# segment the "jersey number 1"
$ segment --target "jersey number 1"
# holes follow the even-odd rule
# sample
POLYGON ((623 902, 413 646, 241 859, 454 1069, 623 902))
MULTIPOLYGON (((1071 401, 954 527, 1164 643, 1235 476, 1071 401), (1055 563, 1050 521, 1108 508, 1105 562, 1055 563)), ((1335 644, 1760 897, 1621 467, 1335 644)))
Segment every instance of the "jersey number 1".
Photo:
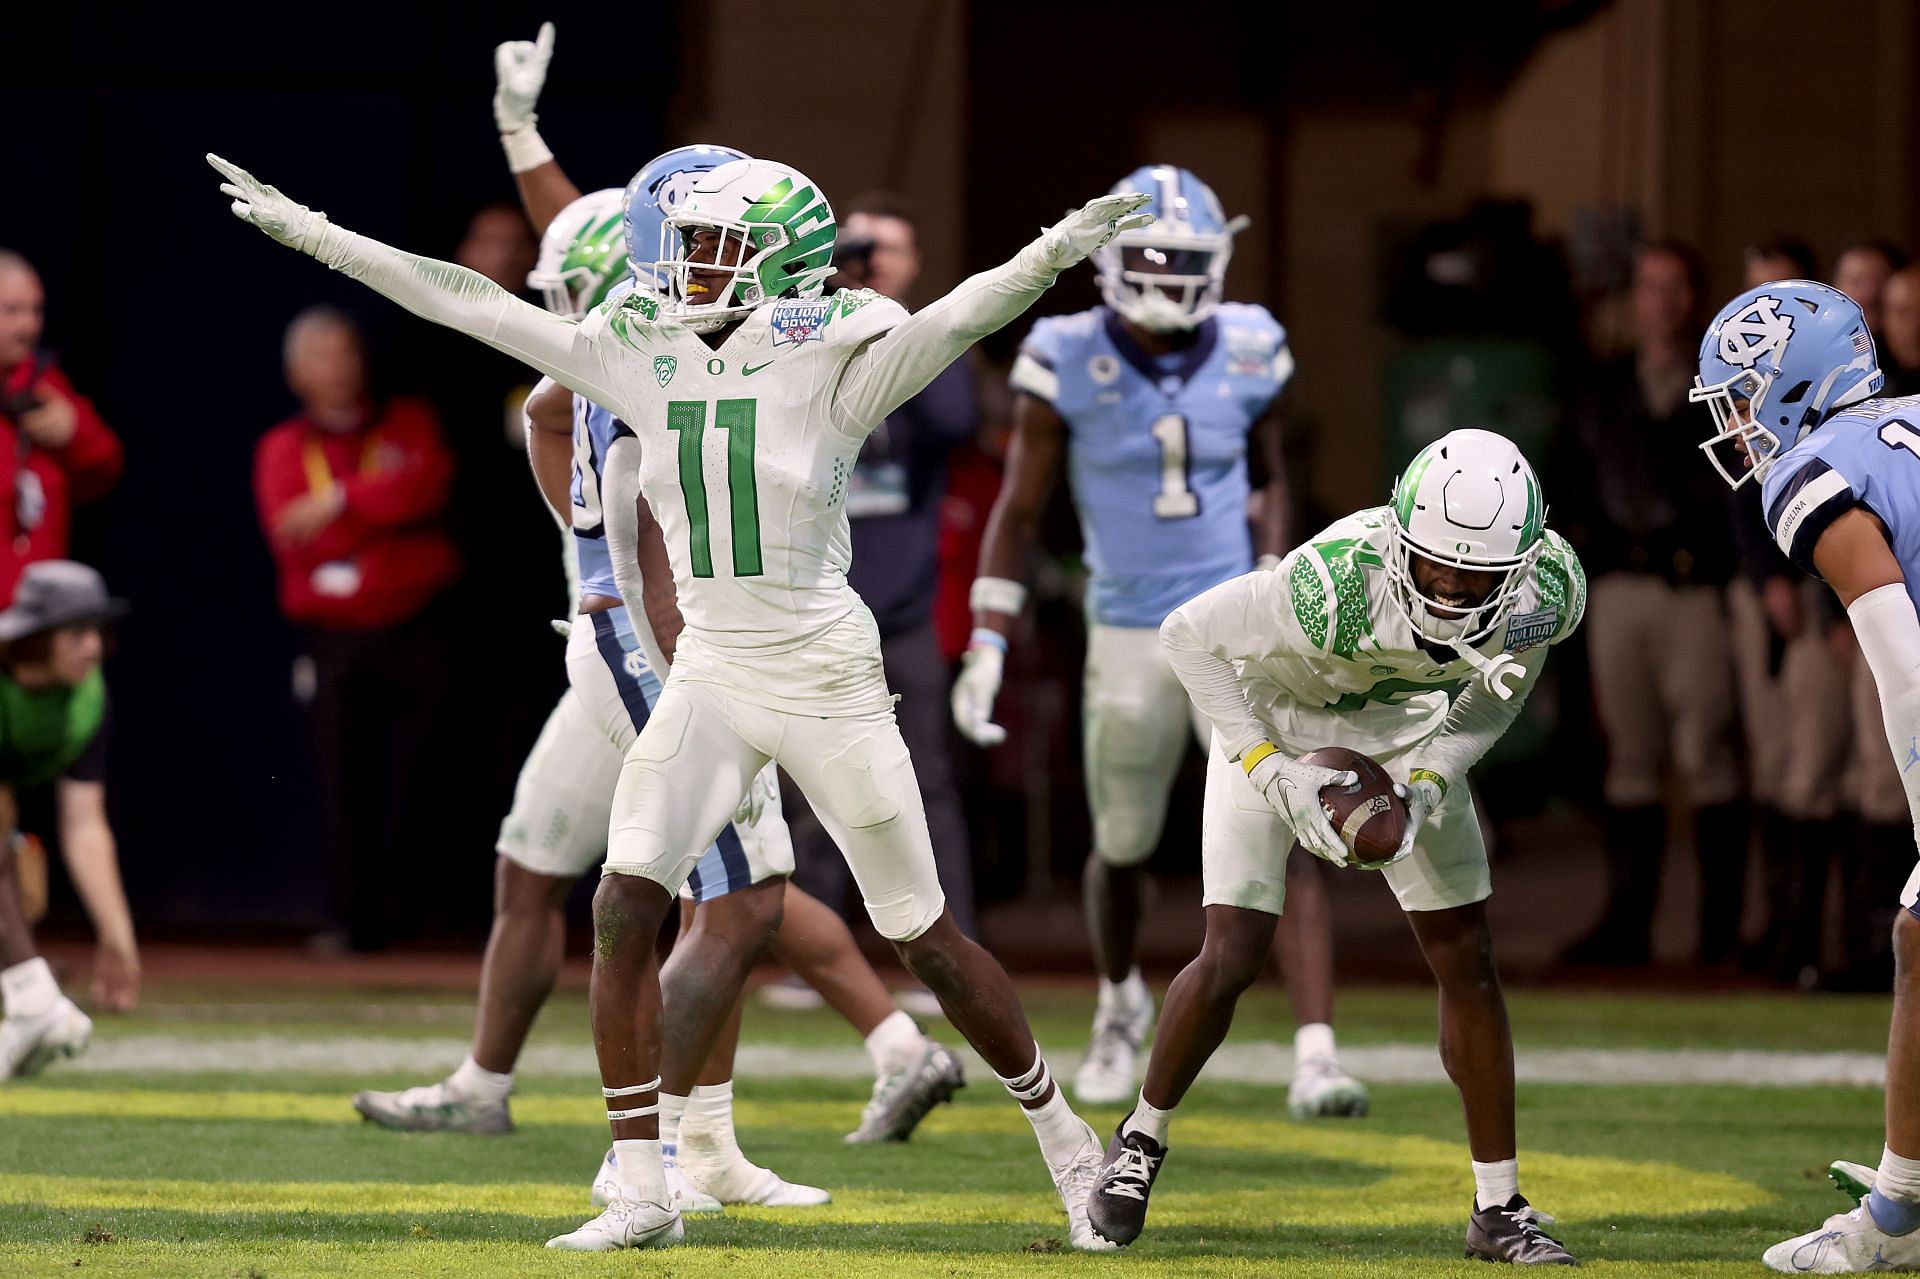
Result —
POLYGON ((1165 415, 1154 420, 1149 430, 1160 446, 1160 489, 1153 497, 1153 514, 1160 519, 1190 518, 1198 514, 1200 507, 1198 496, 1191 489, 1188 476, 1189 454, 1189 434, 1187 421, 1179 415, 1165 415))
MULTIPOLYGON (((754 468, 756 401, 752 399, 726 399, 714 403, 713 425, 728 434, 728 481, 734 577, 759 576, 762 572, 761 542, 754 468)), ((703 448, 708 406, 704 401, 675 401, 668 404, 668 428, 679 435, 678 451, 679 477, 689 518, 692 573, 696 578, 713 578, 713 571, 703 448)))
POLYGON ((1904 448, 1916 457, 1920 457, 1920 432, 1904 420, 1896 419, 1887 422, 1879 430, 1879 438, 1888 446, 1895 449, 1904 448))

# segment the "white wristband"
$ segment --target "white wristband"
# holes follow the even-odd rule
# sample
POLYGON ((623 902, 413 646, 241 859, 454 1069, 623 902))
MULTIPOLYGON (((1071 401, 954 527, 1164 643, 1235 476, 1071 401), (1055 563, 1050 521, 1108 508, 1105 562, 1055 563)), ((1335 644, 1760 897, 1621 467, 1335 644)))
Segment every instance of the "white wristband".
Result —
POLYGON ((1024 585, 1011 579, 984 576, 974 578, 969 595, 969 609, 975 612, 993 612, 1017 617, 1023 610, 1028 590, 1024 585))
POLYGON ((517 175, 533 170, 553 160, 552 154, 537 131, 534 121, 529 121, 526 125, 500 135, 511 172, 517 175))

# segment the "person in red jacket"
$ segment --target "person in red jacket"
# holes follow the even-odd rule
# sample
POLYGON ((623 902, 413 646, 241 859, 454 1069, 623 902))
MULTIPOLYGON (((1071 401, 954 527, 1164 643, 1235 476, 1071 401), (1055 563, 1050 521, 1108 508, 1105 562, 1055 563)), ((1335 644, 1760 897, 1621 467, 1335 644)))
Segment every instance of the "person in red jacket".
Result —
POLYGON ((11 598, 21 572, 28 563, 67 556, 72 504, 102 497, 120 477, 123 460, 121 444, 86 398, 77 394, 48 351, 39 347, 44 325, 44 292, 40 278, 26 258, 10 250, 0 249, 0 605, 11 598))
POLYGON ((398 919, 393 908, 409 900, 432 847, 439 778, 429 771, 440 750, 446 645, 433 604, 460 571, 458 552, 442 525, 454 467, 433 408, 423 400, 400 398, 379 404, 369 396, 367 364, 359 330, 345 314, 324 305, 301 312, 288 327, 284 348, 286 375, 303 411, 267 432, 255 450, 254 487, 259 514, 278 569, 280 606, 303 629, 305 654, 295 668, 295 694, 308 703, 326 799, 335 918, 355 950, 378 950, 390 940, 398 919))

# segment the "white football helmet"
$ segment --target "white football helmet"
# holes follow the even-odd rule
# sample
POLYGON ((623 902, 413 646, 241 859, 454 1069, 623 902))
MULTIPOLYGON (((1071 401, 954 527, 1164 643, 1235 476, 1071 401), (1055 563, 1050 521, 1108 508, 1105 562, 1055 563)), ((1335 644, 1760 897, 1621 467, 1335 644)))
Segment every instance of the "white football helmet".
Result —
POLYGON ((789 166, 760 158, 731 161, 697 177, 683 199, 664 219, 656 268, 664 284, 664 313, 697 333, 718 329, 780 299, 818 297, 831 273, 837 225, 828 201, 811 180, 789 166), (718 232, 713 252, 700 262, 690 260, 702 231, 718 232))
POLYGON ((1163 333, 1190 330, 1204 322, 1220 303, 1235 234, 1249 224, 1245 216, 1227 220, 1217 195, 1190 171, 1170 165, 1149 165, 1133 171, 1113 187, 1109 193, 1146 192, 1153 197, 1144 209, 1156 218, 1151 226, 1123 232, 1092 254, 1104 302, 1115 312, 1150 332, 1163 333))
POLYGON ((1511 612, 1530 571, 1545 546, 1546 509, 1541 487, 1531 466, 1514 443, 1493 432, 1467 428, 1451 432, 1425 447, 1397 480, 1389 510, 1389 547, 1386 568, 1394 599, 1416 634, 1432 643, 1473 646, 1488 636, 1511 612), (1414 578, 1414 557, 1459 569, 1500 574, 1493 589, 1480 601, 1436 599, 1423 592, 1414 578))
POLYGON ((567 319, 580 320, 630 273, 624 235, 624 190, 612 187, 583 195, 560 210, 543 234, 535 267, 528 275, 528 286, 539 291, 548 310, 567 319))

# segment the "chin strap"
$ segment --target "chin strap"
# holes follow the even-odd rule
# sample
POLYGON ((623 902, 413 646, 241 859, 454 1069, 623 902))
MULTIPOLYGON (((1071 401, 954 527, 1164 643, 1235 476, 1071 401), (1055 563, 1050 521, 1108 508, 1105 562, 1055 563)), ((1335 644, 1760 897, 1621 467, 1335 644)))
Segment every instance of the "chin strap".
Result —
POLYGON ((1515 686, 1525 677, 1525 669, 1518 659, 1507 653, 1502 653, 1491 659, 1487 658, 1470 645, 1456 641, 1449 646, 1475 668, 1485 686, 1503 701, 1512 699, 1515 686))

